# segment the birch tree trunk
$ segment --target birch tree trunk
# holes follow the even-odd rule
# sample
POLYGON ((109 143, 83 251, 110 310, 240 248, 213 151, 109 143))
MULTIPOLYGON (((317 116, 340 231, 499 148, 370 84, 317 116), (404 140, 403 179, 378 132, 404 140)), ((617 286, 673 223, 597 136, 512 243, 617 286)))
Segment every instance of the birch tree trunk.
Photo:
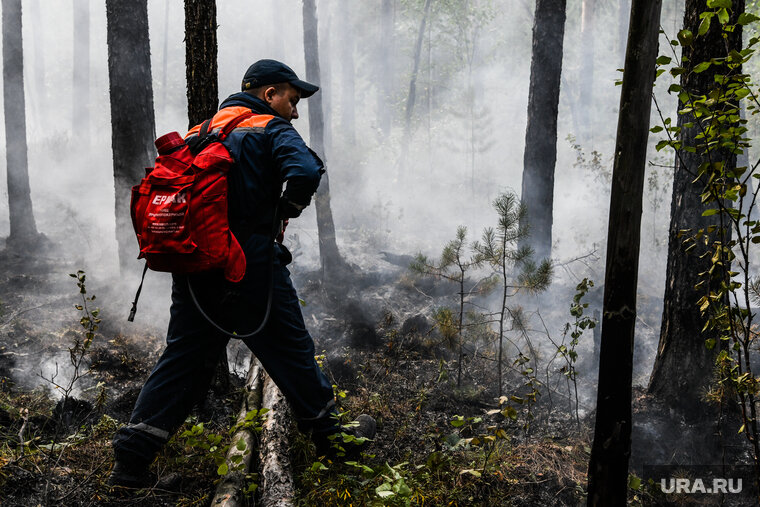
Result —
POLYGON ((262 407, 269 408, 261 436, 260 454, 261 500, 262 505, 277 507, 288 507, 294 505, 294 499, 295 493, 292 467, 289 456, 290 448, 291 416, 290 409, 283 395, 267 374, 264 380, 262 407))
MULTIPOLYGON (((258 445, 256 433, 243 427, 233 435, 226 459, 228 471, 216 488, 216 492, 211 504, 216 507, 235 507, 245 505, 242 490, 245 485, 246 476, 254 463, 253 457, 256 453, 258 445)), ((237 420, 237 424, 244 424, 249 411, 261 409, 262 397, 262 385, 263 369, 253 355, 245 384, 246 393, 237 420)))

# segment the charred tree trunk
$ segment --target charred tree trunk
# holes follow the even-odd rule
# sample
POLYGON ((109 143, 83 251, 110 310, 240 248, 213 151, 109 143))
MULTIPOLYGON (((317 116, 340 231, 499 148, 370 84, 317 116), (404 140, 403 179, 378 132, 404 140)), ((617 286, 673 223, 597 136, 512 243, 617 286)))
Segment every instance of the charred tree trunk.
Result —
MULTIPOLYGON (((322 177, 315 199, 322 274, 322 281, 334 283, 346 273, 347 265, 341 256, 337 246, 335 229, 330 202, 330 194, 328 174, 326 171, 322 177)), ((303 15, 304 45, 306 68, 306 81, 319 84, 320 79, 317 14, 315 0, 303 0, 303 15)), ((309 117, 310 143, 315 152, 322 158, 326 165, 324 149, 324 121, 321 94, 317 93, 309 99, 309 117)))
POLYGON ((90 60, 89 56, 90 46, 90 32, 89 21, 90 15, 89 0, 74 0, 73 10, 74 20, 73 82, 72 132, 75 142, 89 145, 90 135, 90 89, 89 85, 90 69, 90 60))
POLYGON ((619 112, 610 204, 598 389, 594 437, 589 466, 589 480, 587 502, 589 506, 621 506, 627 503, 628 466, 630 453, 633 345, 636 316, 636 301, 643 189, 655 64, 657 56, 661 0, 633 0, 619 112))
POLYGON ((394 24, 393 13, 394 7, 393 0, 382 0, 380 34, 379 42, 380 60, 380 75, 378 81, 378 100, 377 111, 380 130, 383 136, 386 137, 390 134, 391 126, 391 109, 388 104, 391 96, 391 58, 393 42, 393 32, 394 24))
POLYGON ((292 466, 289 458, 291 430, 291 416, 289 407, 283 395, 268 375, 265 375, 263 391, 262 407, 269 409, 263 427, 259 454, 261 466, 260 472, 261 478, 261 505, 284 507, 295 505, 294 499, 295 491, 292 466))
MULTIPOLYGON (((709 384, 717 349, 709 350, 704 341, 718 334, 702 333, 703 322, 696 303, 708 288, 703 286, 700 291, 694 288, 701 278, 699 274, 711 268, 711 258, 702 258, 707 248, 698 240, 695 247, 688 254, 684 252, 683 239, 678 236, 681 229, 706 229, 712 225, 720 225, 720 215, 703 217, 704 206, 701 201, 702 185, 693 183, 698 167, 705 161, 717 162, 722 158, 727 171, 736 166, 736 156, 714 150, 708 155, 701 148, 695 153, 687 151, 686 147, 694 147, 703 142, 695 138, 701 132, 692 113, 679 114, 678 120, 683 148, 676 156, 669 236, 666 284, 660 340, 649 386, 650 393, 672 406, 680 408, 692 417, 697 413, 704 414, 707 407, 702 397, 709 384)), ((707 95, 715 85, 715 66, 699 73, 690 72, 693 67, 712 58, 725 58, 730 50, 741 50, 742 32, 740 25, 725 39, 717 20, 713 20, 711 27, 705 35, 696 37, 691 45, 682 47, 685 71, 681 76, 681 87, 693 95, 707 95)), ((697 35, 701 20, 699 15, 706 8, 703 0, 687 0, 685 5, 684 28, 697 35)), ((730 24, 735 23, 738 15, 744 11, 744 0, 734 0, 730 24)))
POLYGON ((593 102, 592 98, 593 90, 594 62, 594 20, 595 0, 583 0, 581 8, 581 59, 579 81, 579 111, 581 116, 580 123, 581 130, 580 135, 581 142, 587 145, 587 148, 593 148, 593 117, 591 109, 593 102))
POLYGON ((2 0, 3 92, 6 143, 7 185, 9 209, 10 233, 7 242, 8 247, 22 250, 31 245, 36 245, 41 238, 37 231, 30 191, 27 150, 25 100, 23 73, 22 13, 21 0, 2 0))
POLYGON ((189 128, 201 123, 215 114, 218 108, 217 45, 216 1, 185 0, 185 23, 186 69, 189 128))
POLYGON ((351 12, 351 6, 354 0, 343 0, 341 6, 341 24, 342 39, 341 46, 341 83, 342 87, 341 98, 341 133, 347 146, 354 146, 356 140, 355 135, 355 71, 354 54, 355 42, 351 12))
MULTIPOLYGON (((218 109, 218 85, 216 1, 185 0, 186 79, 189 129, 214 116, 218 109)), ((229 366, 226 348, 221 351, 212 385, 213 389, 222 393, 228 392, 230 387, 229 366)))
POLYGON ((144 168, 151 166, 155 157, 154 139, 155 131, 147 8, 147 0, 106 0, 108 58, 115 193, 116 231, 121 269, 124 273, 131 265, 130 261, 137 257, 136 240, 132 230, 129 208, 131 186, 137 183, 144 175, 144 168))
POLYGON ((520 242, 522 247, 527 244, 533 246, 536 258, 547 258, 551 256, 553 210, 554 174, 556 161, 557 122, 563 49, 563 42, 566 14, 566 0, 537 0, 534 20, 531 71, 529 90, 527 124, 521 199, 527 210, 525 218, 531 234, 520 242))

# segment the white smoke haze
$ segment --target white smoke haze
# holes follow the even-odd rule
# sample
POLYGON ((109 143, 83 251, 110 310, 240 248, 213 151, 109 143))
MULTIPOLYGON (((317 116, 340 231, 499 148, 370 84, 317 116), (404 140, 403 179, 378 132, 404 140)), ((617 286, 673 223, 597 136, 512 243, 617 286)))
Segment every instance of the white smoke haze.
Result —
MULTIPOLYGON (((387 269, 377 254, 382 251, 413 255, 419 251, 436 259, 445 243, 454 237, 458 225, 468 226, 470 242, 480 238, 484 227, 497 225, 491 201, 503 190, 521 191, 534 2, 507 0, 474 2, 490 8, 490 17, 478 34, 472 74, 477 152, 472 180, 469 154, 470 120, 467 116, 468 65, 461 54, 462 36, 438 2, 434 2, 424 38, 411 136, 404 140, 404 116, 423 1, 396 1, 394 32, 391 63, 392 94, 382 106, 391 111, 392 133, 384 139, 378 121, 381 2, 338 2, 318 1, 323 92, 330 122, 326 158, 338 244, 345 256, 365 270, 387 269), (348 99, 341 53, 347 41, 355 45, 354 66, 355 143, 350 142, 341 118, 348 99), (341 9, 350 4, 354 26, 346 27, 341 9)), ((77 104, 72 86, 73 22, 70 2, 24 1, 24 61, 30 181, 38 229, 64 248, 63 277, 73 266, 86 270, 96 292, 107 291, 105 319, 113 319, 129 333, 146 326, 164 333, 168 319, 170 279, 166 274, 148 273, 134 326, 123 322, 140 279, 131 273, 117 286, 111 282, 117 275, 105 14, 104 2, 90 0, 89 146, 72 144, 72 115, 87 114, 83 104, 77 104)), ((555 338, 570 317, 568 311, 576 282, 587 276, 597 283, 594 308, 601 309, 610 179, 575 164, 577 155, 567 138, 574 135, 589 161, 593 149, 600 153, 598 169, 611 172, 620 88, 614 85, 622 65, 618 2, 597 2, 593 51, 581 43, 579 0, 568 1, 564 45, 554 200, 553 257, 561 262, 595 251, 595 258, 557 269, 555 286, 544 318, 555 338), (577 88, 583 59, 593 58, 593 95, 589 109, 591 144, 577 132, 579 108, 577 88)), ((281 59, 305 79, 301 1, 225 0, 218 2, 219 101, 238 91, 245 68, 260 58, 281 59)), ((646 384, 659 331, 670 204, 667 170, 662 169, 657 185, 646 189, 642 225, 639 315, 636 382, 646 384)), ((156 134, 187 130, 185 84, 184 9, 182 0, 148 1, 156 134)), ((297 273, 318 267, 318 250, 314 206, 290 224, 285 238, 298 237, 297 273)), ((682 21, 683 1, 665 2, 662 25, 673 38, 682 21)), ((9 233, 6 180, 0 177, 0 237, 9 233)), ((666 115, 673 116, 676 99, 660 84, 655 92, 666 115)), ((301 102, 296 128, 308 142, 308 99, 301 102)), ((672 165, 672 154, 657 154, 652 147, 649 160, 672 165)), ((661 55, 667 48, 667 38, 661 37, 661 55)), ((2 150, 0 167, 6 166, 2 150)))

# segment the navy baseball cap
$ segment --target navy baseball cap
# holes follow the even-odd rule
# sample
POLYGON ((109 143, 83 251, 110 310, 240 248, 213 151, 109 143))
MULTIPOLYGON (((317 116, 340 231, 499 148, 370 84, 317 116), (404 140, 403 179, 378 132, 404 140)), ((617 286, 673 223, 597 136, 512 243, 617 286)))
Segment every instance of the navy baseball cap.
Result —
POLYGON ((300 90, 302 98, 308 98, 319 90, 319 86, 300 80, 294 71, 289 67, 283 63, 275 60, 267 59, 262 59, 252 64, 245 73, 242 83, 242 91, 279 83, 289 83, 300 90))

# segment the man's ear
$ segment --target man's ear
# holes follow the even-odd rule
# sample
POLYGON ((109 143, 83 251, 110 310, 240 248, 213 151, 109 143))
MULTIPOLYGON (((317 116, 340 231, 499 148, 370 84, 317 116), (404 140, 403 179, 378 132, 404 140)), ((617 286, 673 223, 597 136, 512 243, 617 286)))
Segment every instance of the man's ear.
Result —
POLYGON ((268 103, 272 101, 274 97, 277 93, 277 89, 273 86, 269 86, 264 92, 264 98, 268 103))

